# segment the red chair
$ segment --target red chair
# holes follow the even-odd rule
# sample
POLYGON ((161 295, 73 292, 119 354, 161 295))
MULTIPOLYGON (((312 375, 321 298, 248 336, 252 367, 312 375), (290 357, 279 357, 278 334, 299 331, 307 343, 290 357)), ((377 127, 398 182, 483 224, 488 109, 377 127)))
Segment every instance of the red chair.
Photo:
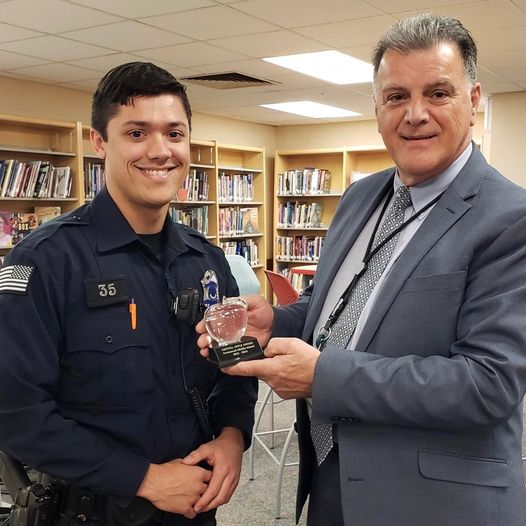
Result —
POLYGON ((288 279, 283 275, 279 273, 268 270, 264 270, 264 271, 269 282, 272 290, 276 298, 278 305, 287 305, 295 302, 298 298, 299 294, 288 279))

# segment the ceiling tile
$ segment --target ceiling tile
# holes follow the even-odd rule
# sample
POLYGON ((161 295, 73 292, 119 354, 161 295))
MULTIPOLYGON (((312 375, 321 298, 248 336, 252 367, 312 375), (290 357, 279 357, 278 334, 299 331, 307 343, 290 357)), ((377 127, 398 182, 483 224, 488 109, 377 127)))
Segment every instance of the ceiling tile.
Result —
POLYGON ((526 67, 526 53, 522 48, 517 50, 499 51, 487 51, 479 56, 479 65, 483 66, 493 71, 499 68, 513 68, 515 67, 525 69, 526 67))
POLYGON ((0 22, 11 23, 23 27, 47 33, 57 33, 115 22, 121 18, 115 16, 60 0, 17 0, 3 4, 0 13, 0 22))
POLYGON ((178 32, 191 38, 208 40, 228 36, 248 34, 279 29, 275 25, 240 12, 226 6, 215 6, 195 10, 142 19, 146 23, 162 28, 178 32))
POLYGON ((179 66, 188 67, 198 66, 202 64, 207 64, 227 62, 244 58, 242 55, 216 47, 207 43, 198 42, 183 44, 155 49, 138 51, 136 54, 150 59, 155 61, 159 60, 171 64, 179 66))
POLYGON ((0 50, 0 70, 2 71, 20 67, 32 66, 36 65, 45 64, 47 61, 40 59, 0 50))
POLYGON ((265 20, 271 21, 285 28, 290 28, 341 21, 347 19, 360 18, 379 15, 380 11, 362 0, 325 0, 321 2, 306 2, 302 0, 249 0, 235 4, 235 8, 265 20))
POLYGON ((216 4, 211 0, 146 0, 80 0, 71 0, 75 3, 95 8, 108 13, 112 13, 127 18, 138 18, 158 15, 182 11, 214 5, 216 4))
POLYGON ((98 73, 83 68, 79 68, 65 64, 56 63, 44 65, 17 69, 15 73, 37 79, 44 79, 49 81, 64 82, 86 79, 97 77, 98 73))
POLYGON ((37 32, 13 26, 8 24, 0 23, 0 42, 6 42, 20 40, 33 37, 42 36, 42 33, 37 32))
POLYGON ((0 44, 0 49, 55 61, 63 61, 103 55, 111 53, 110 50, 86 44, 55 36, 47 36, 8 43, 0 44))
POLYGON ((132 54, 120 53, 113 53, 108 55, 67 61, 69 64, 95 70, 101 72, 105 72, 119 65, 130 62, 142 60, 140 58, 132 54))
POLYGON ((385 13, 401 13, 411 11, 426 12, 431 11, 435 12, 436 8, 453 4, 471 4, 475 2, 472 0, 368 0, 368 3, 376 7, 385 13))
POLYGON ((493 51, 517 49, 526 49, 526 26, 521 27, 509 27, 505 29, 500 28, 487 30, 480 30, 477 34, 477 45, 480 53, 483 53, 487 51, 493 51))
POLYGON ((97 27, 66 33, 63 35, 76 40, 106 47, 114 50, 126 52, 136 50, 167 46, 186 42, 190 40, 182 36, 147 25, 141 22, 133 21, 126 21, 113 24, 107 26, 97 27))
POLYGON ((526 69, 522 68, 496 68, 494 72, 506 80, 518 83, 522 83, 526 82, 526 69))
POLYGON ((88 80, 83 80, 72 82, 62 82, 57 84, 60 86, 78 90, 85 91, 94 92, 98 84, 99 79, 90 79, 88 80))
POLYGON ((321 24, 313 27, 297 28, 293 31, 314 39, 335 48, 364 45, 367 44, 374 45, 389 26, 396 22, 395 18, 384 15, 326 24, 321 24))
MULTIPOLYGON (((463 4, 459 2, 455 5, 446 6, 433 9, 433 13, 449 16, 459 19, 471 32, 487 29, 513 27, 522 25, 526 27, 526 14, 517 7, 509 0, 486 0, 468 4, 463 4)), ((478 33, 474 37, 478 40, 478 33)))
POLYGON ((305 37, 297 34, 291 31, 282 30, 273 32, 211 40, 210 43, 234 51, 241 51, 247 55, 255 58, 259 58, 300 53, 326 50, 327 46, 305 37))

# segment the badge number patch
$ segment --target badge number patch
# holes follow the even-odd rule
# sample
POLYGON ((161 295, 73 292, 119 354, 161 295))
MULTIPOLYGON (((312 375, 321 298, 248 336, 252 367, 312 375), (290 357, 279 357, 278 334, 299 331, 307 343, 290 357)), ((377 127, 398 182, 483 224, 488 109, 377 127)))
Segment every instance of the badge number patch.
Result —
POLYGON ((0 271, 0 293, 9 293, 22 295, 26 295, 29 281, 35 267, 30 265, 11 265, 2 268, 0 271))
POLYGON ((88 308, 101 307, 107 305, 129 301, 128 294, 124 276, 120 275, 113 278, 90 279, 84 281, 88 308))

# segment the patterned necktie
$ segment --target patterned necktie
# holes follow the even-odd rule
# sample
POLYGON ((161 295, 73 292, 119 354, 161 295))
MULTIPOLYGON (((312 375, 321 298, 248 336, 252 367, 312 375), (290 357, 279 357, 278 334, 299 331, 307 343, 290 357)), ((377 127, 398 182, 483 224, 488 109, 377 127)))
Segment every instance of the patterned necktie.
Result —
MULTIPOLYGON (((400 234, 400 232, 386 242, 370 260, 367 269, 354 286, 347 304, 334 324, 325 345, 330 345, 345 348, 352 337, 363 309, 376 284, 382 275, 392 255, 400 234)), ((389 209, 381 226, 377 232, 373 245, 372 250, 381 243, 395 230, 403 224, 405 209, 412 204, 409 188, 401 185, 397 190, 392 205, 389 209)), ((322 463, 333 447, 332 424, 311 425, 312 440, 315 448, 318 465, 322 463)))

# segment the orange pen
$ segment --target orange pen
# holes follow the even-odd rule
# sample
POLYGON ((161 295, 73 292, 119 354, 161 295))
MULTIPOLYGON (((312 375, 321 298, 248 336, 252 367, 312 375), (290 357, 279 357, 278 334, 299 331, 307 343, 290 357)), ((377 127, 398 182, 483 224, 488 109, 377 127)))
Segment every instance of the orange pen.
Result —
POLYGON ((131 327, 134 331, 135 330, 137 325, 137 307, 133 297, 130 304, 129 305, 129 310, 131 321, 131 327))

